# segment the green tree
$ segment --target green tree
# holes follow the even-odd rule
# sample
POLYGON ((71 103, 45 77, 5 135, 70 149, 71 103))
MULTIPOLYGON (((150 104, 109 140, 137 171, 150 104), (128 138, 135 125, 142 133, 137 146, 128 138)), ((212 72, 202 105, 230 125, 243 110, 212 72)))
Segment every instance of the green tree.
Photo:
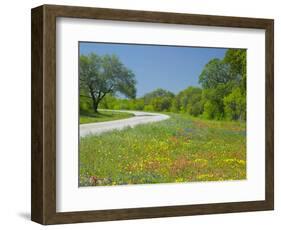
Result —
POLYGON ((196 117, 200 115, 201 113, 202 115, 203 109, 203 105, 201 101, 196 101, 198 102, 194 102, 189 108, 188 106, 188 112, 189 114, 194 116, 196 117))
POLYGON ((154 111, 170 111, 172 104, 174 96, 174 95, 172 92, 159 88, 149 93, 145 94, 143 98, 146 110, 148 107, 149 109, 150 111, 152 107, 154 111), (149 105, 151 106, 148 106, 149 105))
POLYGON ((199 82, 202 86, 204 90, 205 89, 214 88, 222 84, 226 84, 232 81, 236 81, 237 76, 233 74, 232 75, 230 64, 226 63, 222 60, 218 59, 214 59, 210 60, 205 66, 202 72, 199 77, 199 82))
POLYGON ((191 86, 187 88, 179 93, 175 98, 173 102, 173 109, 178 111, 185 112, 189 113, 191 115, 196 116, 200 115, 203 111, 202 98, 202 89, 198 87, 195 87, 191 86))
POLYGON ((174 97, 174 94, 171 92, 167 90, 161 88, 157 88, 159 89, 156 89, 149 93, 145 94, 143 98, 144 98, 144 102, 147 104, 149 104, 152 99, 155 98, 165 98, 163 97, 172 98, 174 97))
POLYGON ((136 110, 143 110, 144 108, 144 99, 142 98, 138 98, 140 99, 135 99, 134 102, 133 108, 131 109, 136 110))
POLYGON ((221 119, 226 118, 234 120, 246 118, 246 50, 240 49, 228 49, 223 59, 212 59, 206 64, 199 78, 199 82, 203 88, 203 94, 204 116, 209 119, 221 119))
POLYGON ((226 53, 224 58, 224 62, 229 64, 230 66, 230 70, 233 75, 236 75, 239 80, 235 86, 234 86, 232 91, 230 95, 229 95, 224 99, 225 109, 226 115, 228 119, 237 120, 246 120, 246 54, 247 54, 245 49, 229 49, 226 53))
POLYGON ((173 98, 171 107, 171 111, 176 113, 180 112, 181 105, 180 102, 180 98, 179 94, 177 95, 173 98))
POLYGON ((164 98, 158 97, 151 99, 151 104, 153 108, 154 111, 169 111, 172 104, 172 99, 167 97, 162 97, 164 98))
POLYGON ((135 78, 134 73, 123 65, 116 55, 111 55, 99 56, 94 53, 87 55, 80 55, 79 65, 80 93, 85 96, 89 96, 92 100, 92 106, 94 111, 97 112, 98 107, 103 98, 108 94, 114 95, 117 93, 119 93, 130 98, 135 98, 136 94, 136 82, 135 78))
POLYGON ((245 120, 246 118, 246 99, 243 95, 240 88, 236 88, 228 95, 224 98, 225 111, 226 117, 227 118, 231 120, 245 120))
POLYGON ((204 103, 204 109, 203 116, 208 119, 220 119, 222 116, 222 114, 220 110, 219 109, 220 107, 216 102, 209 100, 204 103))
POLYGON ((235 75, 238 76, 239 80, 239 86, 241 89, 241 93, 244 94, 246 93, 246 50, 244 49, 228 49, 228 50, 225 55, 224 60, 224 62, 229 64, 230 66, 230 70, 234 76, 235 75))
POLYGON ((223 98, 231 92, 231 89, 228 84, 220 84, 215 88, 205 89, 203 90, 202 99, 202 104, 204 105, 204 109, 203 116, 207 118, 207 119, 211 119, 222 120, 224 117, 224 103, 223 98))

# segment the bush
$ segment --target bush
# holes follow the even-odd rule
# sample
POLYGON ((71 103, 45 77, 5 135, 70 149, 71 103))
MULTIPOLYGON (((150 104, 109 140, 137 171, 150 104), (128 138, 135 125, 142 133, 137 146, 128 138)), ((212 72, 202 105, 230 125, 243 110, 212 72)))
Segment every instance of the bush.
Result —
POLYGON ((226 118, 230 120, 245 120, 246 118, 246 97, 242 95, 240 88, 237 88, 233 90, 232 93, 225 97, 224 100, 225 110, 226 118))
POLYGON ((154 109, 152 105, 145 105, 144 107, 144 111, 153 111, 154 109))
POLYGON ((87 111, 92 110, 92 106, 91 99, 87 97, 83 96, 80 96, 79 99, 79 107, 80 111, 87 111))

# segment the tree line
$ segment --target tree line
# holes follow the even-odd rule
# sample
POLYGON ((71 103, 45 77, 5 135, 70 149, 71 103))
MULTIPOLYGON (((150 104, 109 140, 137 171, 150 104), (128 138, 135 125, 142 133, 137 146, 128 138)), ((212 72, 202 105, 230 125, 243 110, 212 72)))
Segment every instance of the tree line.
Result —
POLYGON ((195 116, 203 117, 207 119, 212 119, 221 120, 225 119, 230 120, 246 120, 246 50, 242 49, 228 49, 223 59, 211 59, 204 67, 199 77, 199 87, 190 86, 177 94, 171 92, 160 88, 146 94, 140 98, 136 98, 136 90, 135 86, 136 82, 133 72, 125 67, 116 56, 107 56, 100 57, 95 54, 80 57, 80 110, 92 108, 97 109, 96 103, 98 99, 100 108, 109 109, 141 110, 146 111, 186 113, 195 116), (89 68, 81 67, 92 62, 91 59, 99 59, 98 66, 96 64, 89 68), (91 71, 97 76, 92 79, 88 77, 91 71), (123 93, 128 98, 121 98, 116 96, 123 93), (97 96, 102 97, 100 101, 97 96), (83 83, 88 80, 88 83, 83 83))

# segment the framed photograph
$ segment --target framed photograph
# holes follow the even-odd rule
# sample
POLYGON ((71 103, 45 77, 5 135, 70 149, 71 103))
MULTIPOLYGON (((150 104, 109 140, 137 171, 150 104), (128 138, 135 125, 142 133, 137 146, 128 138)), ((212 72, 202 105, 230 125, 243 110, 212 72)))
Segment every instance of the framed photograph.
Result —
POLYGON ((32 9, 32 190, 31 220, 43 224, 52 224, 148 218, 268 210, 274 209, 274 22, 270 19, 247 18, 109 9, 50 5, 44 5, 32 9))

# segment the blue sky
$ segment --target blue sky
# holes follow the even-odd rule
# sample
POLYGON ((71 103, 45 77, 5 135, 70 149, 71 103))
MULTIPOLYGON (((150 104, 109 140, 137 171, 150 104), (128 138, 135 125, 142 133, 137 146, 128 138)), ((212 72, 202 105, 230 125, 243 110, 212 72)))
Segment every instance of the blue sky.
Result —
POLYGON ((80 42, 80 54, 86 55, 93 52, 99 55, 112 54, 117 55, 123 64, 134 72, 137 82, 137 97, 141 97, 146 93, 150 92, 157 88, 162 88, 170 91, 176 94, 189 86, 199 86, 198 82, 198 78, 204 66, 213 58, 223 58, 227 49, 219 48, 180 47, 174 46, 144 45, 115 44, 109 43, 80 42))

